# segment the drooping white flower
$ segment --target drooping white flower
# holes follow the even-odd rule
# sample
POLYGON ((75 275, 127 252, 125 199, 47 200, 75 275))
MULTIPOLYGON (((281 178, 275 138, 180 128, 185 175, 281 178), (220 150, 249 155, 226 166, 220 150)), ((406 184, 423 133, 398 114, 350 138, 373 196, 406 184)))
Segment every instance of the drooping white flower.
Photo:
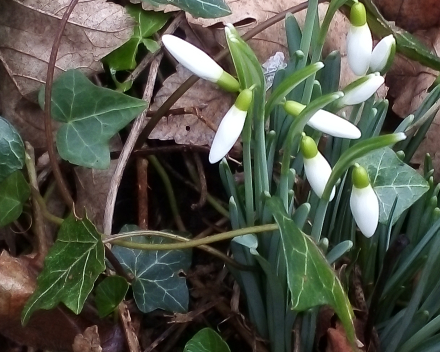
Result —
POLYGON ((217 84, 224 89, 231 92, 236 92, 239 90, 240 86, 237 80, 228 73, 223 70, 215 61, 204 52, 191 44, 173 35, 166 34, 162 36, 162 42, 171 55, 183 66, 199 77, 217 84))
POLYGON ((379 202, 376 194, 370 183, 367 172, 363 167, 358 164, 355 164, 352 174, 352 180, 353 184, 350 199, 350 207, 354 219, 361 232, 368 238, 374 234, 378 225, 379 215, 379 202))
POLYGON ((243 128, 248 110, 252 101, 252 91, 249 89, 244 89, 239 95, 233 106, 231 107, 223 118, 220 124, 213 140, 209 155, 209 163, 215 163, 219 161, 228 153, 235 143, 240 135, 243 128))
POLYGON ((377 73, 373 73, 360 78, 346 86, 343 91, 345 95, 337 101, 339 106, 353 105, 361 103, 371 97, 384 82, 384 78, 377 73))
POLYGON ((350 15, 350 23, 351 23, 347 37, 346 46, 347 44, 347 56, 349 65, 354 74, 361 76, 365 75, 369 67, 373 44, 371 32, 366 21, 366 11, 364 5, 357 1, 351 8, 350 15))
MULTIPOLYGON (((332 170, 328 162, 327 161, 318 150, 317 146, 313 139, 303 134, 300 147, 303 157, 305 173, 311 187, 318 197, 321 198, 323 194, 332 170)), ((329 201, 331 201, 335 194, 335 189, 333 186, 329 201)))
POLYGON ((381 40, 375 47, 372 52, 370 63, 370 70, 373 72, 379 72, 382 74, 388 70, 391 65, 394 58, 395 53, 396 49, 396 43, 395 39, 393 35, 388 35, 381 40))
MULTIPOLYGON (((357 139, 361 137, 361 131, 354 125, 350 122, 334 114, 324 110, 319 110, 310 118, 307 124, 313 128, 329 135, 336 137, 352 139, 357 139)), ((296 117, 306 106, 294 101, 286 101, 284 104, 284 108, 286 112, 296 117)))

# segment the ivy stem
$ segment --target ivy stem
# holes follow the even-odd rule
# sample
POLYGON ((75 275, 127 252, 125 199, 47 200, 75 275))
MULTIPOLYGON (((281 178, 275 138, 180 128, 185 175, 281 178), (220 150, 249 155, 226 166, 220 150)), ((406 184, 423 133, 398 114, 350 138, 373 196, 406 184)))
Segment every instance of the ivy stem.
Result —
POLYGON ((152 231, 148 230, 144 231, 137 231, 129 232, 118 235, 107 236, 103 240, 103 244, 110 243, 127 248, 147 250, 167 250, 191 248, 199 246, 213 243, 252 233, 268 232, 276 230, 279 228, 277 224, 264 224, 266 225, 261 225, 238 229, 218 234, 203 238, 191 240, 180 236, 159 231, 152 231), (131 242, 122 240, 124 238, 130 238, 137 236, 160 236, 169 238, 183 242, 178 243, 160 244, 148 244, 131 242))

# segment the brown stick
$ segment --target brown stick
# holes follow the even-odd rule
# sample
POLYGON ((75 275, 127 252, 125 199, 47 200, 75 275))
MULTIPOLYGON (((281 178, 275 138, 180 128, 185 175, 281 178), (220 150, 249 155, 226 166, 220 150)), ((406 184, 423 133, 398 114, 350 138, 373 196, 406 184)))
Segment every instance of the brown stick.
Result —
POLYGON ((62 17, 53 45, 48 65, 45 90, 44 122, 46 139, 46 144, 53 172, 58 188, 63 199, 67 206, 71 209, 74 207, 74 203, 61 172, 57 161, 53 143, 51 116, 51 97, 55 64, 62 36, 70 15, 78 2, 78 0, 71 0, 71 1, 62 17))

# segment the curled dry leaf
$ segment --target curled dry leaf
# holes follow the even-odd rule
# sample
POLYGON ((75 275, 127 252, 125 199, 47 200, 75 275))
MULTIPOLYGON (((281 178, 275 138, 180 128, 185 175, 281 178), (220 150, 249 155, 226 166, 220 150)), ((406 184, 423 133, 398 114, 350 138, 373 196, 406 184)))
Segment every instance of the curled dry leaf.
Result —
MULTIPOLYGON (((60 20, 70 0, 2 0, 0 4, 0 83, 0 111, 19 131, 23 139, 29 141, 35 148, 44 147, 45 141, 42 112, 38 105, 27 99, 31 95, 36 98, 36 91, 46 79, 47 65, 60 20)), ((134 22, 121 6, 102 0, 80 0, 70 17, 61 42, 55 69, 55 75, 71 68, 79 68, 89 74, 101 71, 102 67, 99 60, 125 42, 131 35, 134 22)))
MULTIPOLYGON (((172 140, 179 144, 206 145, 210 145, 214 136, 214 131, 209 127, 195 115, 189 114, 179 115, 164 116, 157 125, 150 135, 149 139, 172 140)), ((222 118, 233 103, 234 99, 234 95, 224 92, 212 83, 204 80, 200 80, 194 85, 174 104, 172 108, 184 108, 199 107, 203 118, 211 122, 214 126, 218 126, 222 118)), ((178 64, 176 73, 167 78, 164 82, 163 87, 159 90, 151 107, 152 111, 158 109, 163 103, 191 74, 188 70, 178 64)))
POLYGON ((74 352, 101 352, 102 350, 100 339, 98 331, 98 327, 96 325, 89 327, 85 330, 83 334, 79 334, 75 336, 74 342, 72 347, 74 352))

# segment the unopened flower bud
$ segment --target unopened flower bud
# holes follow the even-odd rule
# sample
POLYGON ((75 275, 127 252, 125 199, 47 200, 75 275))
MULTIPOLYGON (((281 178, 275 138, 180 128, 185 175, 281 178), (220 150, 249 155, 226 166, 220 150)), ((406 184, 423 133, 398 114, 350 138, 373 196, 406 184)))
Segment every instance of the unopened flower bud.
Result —
MULTIPOLYGON (((304 133, 303 135, 300 146, 304 161, 304 165, 305 173, 311 187, 318 197, 321 198, 326 186, 332 170, 328 162, 327 161, 318 150, 316 144, 312 138, 307 136, 304 133)), ((330 197, 329 201, 331 201, 335 194, 335 188, 333 187, 330 197)))
MULTIPOLYGON (((357 127, 350 122, 334 114, 324 110, 318 110, 309 120, 306 124, 317 130, 335 137, 353 139, 357 139, 361 137, 361 132, 357 127)), ((284 104, 284 108, 289 115, 297 116, 305 107, 304 105, 294 101, 286 101, 284 104)))
POLYGON ((347 56, 349 65, 352 71, 358 76, 363 76, 367 71, 369 67, 373 44, 370 30, 366 21, 366 11, 364 5, 357 1, 351 8, 350 15, 350 23, 351 23, 347 37, 347 56))
POLYGON ((223 70, 215 61, 204 52, 191 44, 175 36, 166 34, 162 36, 162 42, 171 55, 183 66, 199 77, 217 84, 224 89, 231 92, 236 92, 239 90, 240 86, 238 81, 228 73, 223 70))
POLYGON ((352 182, 353 184, 350 199, 350 207, 354 219, 361 232, 368 238, 374 234, 378 225, 379 215, 379 202, 377 196, 370 183, 367 171, 363 167, 358 164, 355 164, 352 174, 352 182))
POLYGON ((230 150, 240 135, 243 128, 248 110, 252 101, 253 92, 249 89, 244 89, 237 98, 233 106, 229 110, 223 118, 220 124, 213 140, 209 155, 209 163, 215 163, 221 160, 230 150))
POLYGON ((375 47, 372 52, 370 64, 370 70, 373 72, 379 72, 383 74, 388 71, 393 61, 395 55, 396 49, 396 42, 392 34, 387 36, 383 38, 375 47))

